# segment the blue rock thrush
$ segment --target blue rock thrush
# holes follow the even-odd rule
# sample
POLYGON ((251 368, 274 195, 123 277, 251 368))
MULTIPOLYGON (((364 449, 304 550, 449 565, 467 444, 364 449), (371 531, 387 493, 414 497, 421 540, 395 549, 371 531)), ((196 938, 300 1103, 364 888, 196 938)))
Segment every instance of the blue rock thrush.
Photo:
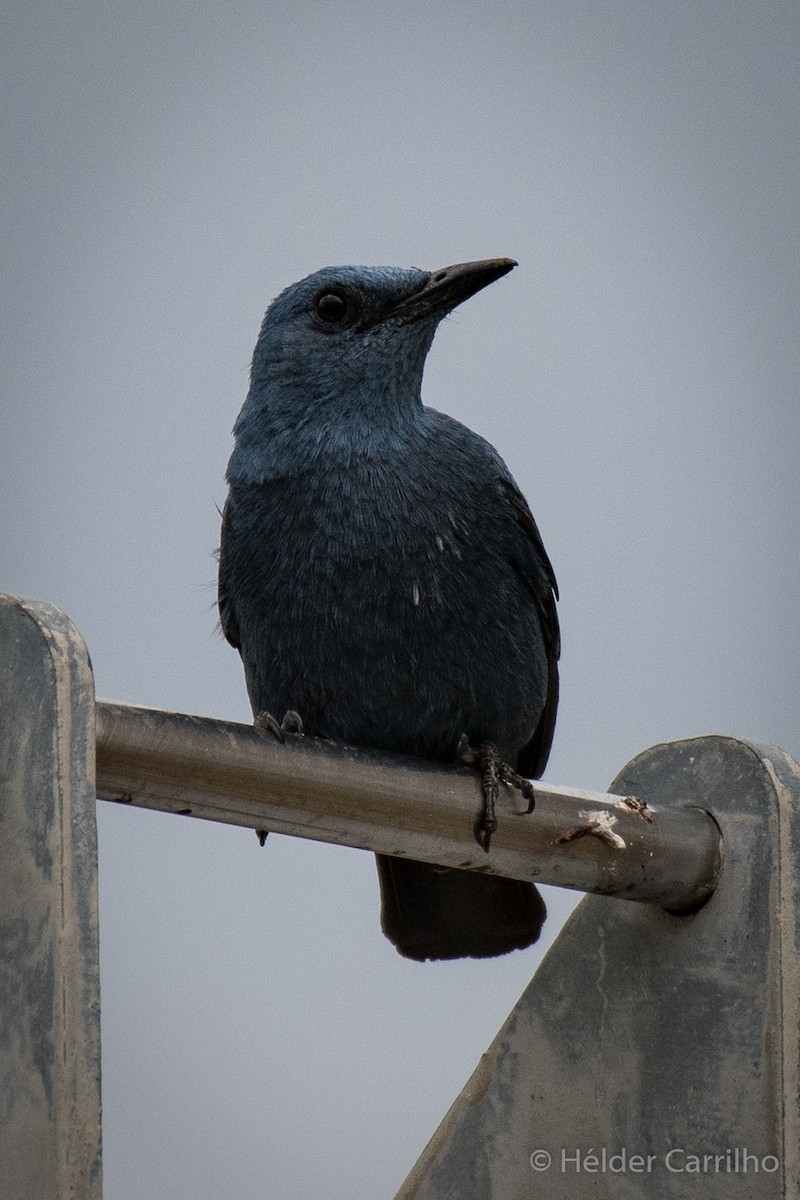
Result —
MULTIPOLYGON (((480 836, 486 845, 494 825, 493 801, 500 780, 533 792, 502 759, 513 763, 525 777, 539 777, 549 754, 557 708, 559 638, 555 577, 530 510, 503 461, 486 441, 456 421, 421 403, 423 366, 439 321, 454 307, 517 265, 507 258, 455 265, 438 271, 347 266, 324 269, 287 288, 268 308, 255 349, 248 396, 235 425, 220 549, 219 604, 224 635, 242 656, 252 708, 263 726, 280 730, 271 714, 287 714, 287 727, 310 735, 447 762, 470 761, 482 769, 486 799, 480 836)), ((544 904, 532 884, 378 855, 383 930, 403 955, 419 960, 498 955, 535 942, 545 916, 544 904)))

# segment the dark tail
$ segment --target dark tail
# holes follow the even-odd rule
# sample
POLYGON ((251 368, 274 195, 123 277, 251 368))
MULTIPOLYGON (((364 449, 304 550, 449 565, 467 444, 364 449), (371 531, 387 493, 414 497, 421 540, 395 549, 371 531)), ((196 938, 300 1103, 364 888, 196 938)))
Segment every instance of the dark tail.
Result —
POLYGON ((381 920, 383 931, 403 956, 417 960, 496 956, 537 942, 546 916, 545 903, 533 884, 462 870, 456 870, 383 855, 376 855, 382 902, 381 920))

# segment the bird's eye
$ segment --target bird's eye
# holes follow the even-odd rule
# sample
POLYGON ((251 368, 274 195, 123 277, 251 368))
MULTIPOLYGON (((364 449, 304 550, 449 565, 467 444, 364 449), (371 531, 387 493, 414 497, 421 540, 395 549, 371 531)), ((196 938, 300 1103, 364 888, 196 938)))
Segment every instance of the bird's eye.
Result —
POLYGON ((314 314, 322 321, 329 324, 338 324, 347 316, 348 306, 346 298, 339 293, 331 292, 324 292, 314 300, 314 314))

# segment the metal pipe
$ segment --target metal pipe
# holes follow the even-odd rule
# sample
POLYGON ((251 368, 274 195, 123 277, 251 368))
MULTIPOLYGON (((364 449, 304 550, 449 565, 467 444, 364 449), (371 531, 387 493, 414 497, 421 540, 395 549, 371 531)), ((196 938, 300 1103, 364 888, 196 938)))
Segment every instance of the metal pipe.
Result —
POLYGON ((498 826, 488 853, 476 843, 472 829, 481 803, 478 775, 470 770, 287 734, 285 744, 254 727, 196 716, 98 701, 96 707, 97 797, 133 805, 360 848, 408 858, 656 904, 675 911, 698 907, 714 890, 721 863, 720 836, 715 820, 697 805, 701 797, 687 797, 686 807, 650 809, 642 798, 596 793, 536 782, 536 811, 526 816, 524 799, 517 792, 505 790, 498 812, 498 826))

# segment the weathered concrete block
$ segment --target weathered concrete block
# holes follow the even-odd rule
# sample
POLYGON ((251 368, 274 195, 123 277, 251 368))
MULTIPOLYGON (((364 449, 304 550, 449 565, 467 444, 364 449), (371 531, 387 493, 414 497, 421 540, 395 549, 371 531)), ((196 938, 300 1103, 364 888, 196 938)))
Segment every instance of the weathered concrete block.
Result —
POLYGON ((800 881, 800 767, 780 750, 723 737, 709 737, 651 748, 631 762, 611 785, 614 793, 639 795, 651 806, 697 805, 714 814, 723 834, 724 864, 716 892, 699 912, 686 916, 597 896, 582 902, 399 1192, 396 1200, 529 1200, 533 1197, 570 1198, 771 1198, 800 1196, 800 959, 798 955, 798 885, 800 881))
POLYGON ((94 684, 88 656, 82 637, 65 616, 49 605, 2 596, 0 600, 0 1196, 5 1200, 101 1200, 100 1119, 100 1027, 97 902, 97 864, 94 777, 94 684))

